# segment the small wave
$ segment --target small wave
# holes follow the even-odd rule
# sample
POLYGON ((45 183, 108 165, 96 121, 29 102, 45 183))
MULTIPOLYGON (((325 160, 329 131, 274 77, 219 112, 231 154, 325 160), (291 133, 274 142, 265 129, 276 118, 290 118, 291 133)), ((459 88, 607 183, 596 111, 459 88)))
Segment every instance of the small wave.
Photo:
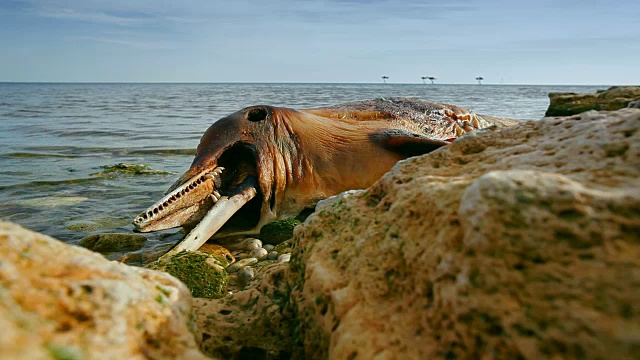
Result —
POLYGON ((162 118, 175 118, 194 119, 199 119, 200 117, 201 116, 188 115, 184 115, 166 114, 157 114, 159 115, 155 115, 155 117, 162 118))
POLYGON ((128 154, 137 155, 146 155, 150 154, 159 155, 196 155, 196 149, 138 149, 136 150, 131 150, 128 154))
POLYGON ((52 113, 50 112, 42 112, 38 111, 30 112, 20 112, 20 110, 17 111, 15 111, 2 114, 2 117, 13 118, 39 118, 52 113))
MULTIPOLYGON (((93 115, 84 115, 80 114, 78 115, 63 115, 58 117, 63 118, 72 118, 70 119, 76 118, 80 118, 95 119, 99 118, 99 116, 93 115)), ((92 122, 88 122, 86 123, 90 123, 92 122)))
POLYGON ((122 138, 130 136, 130 133, 123 131, 112 131, 90 130, 71 131, 65 130, 60 130, 56 131, 52 131, 51 134, 62 137, 99 137, 103 136, 114 137, 120 137, 122 138))
POLYGON ((97 147, 57 146, 33 146, 31 147, 25 147, 22 149, 35 153, 56 153, 62 156, 72 156, 76 157, 97 156, 102 154, 106 154, 118 156, 122 156, 130 154, 133 151, 139 150, 125 147, 97 147))
POLYGON ((77 155, 70 155, 58 154, 42 153, 20 152, 12 152, 14 153, 3 154, 2 157, 13 158, 75 158, 80 157, 77 155))
POLYGON ((34 188, 47 186, 64 185, 86 183, 100 181, 104 179, 103 177, 93 177, 91 178, 81 178, 64 180, 44 181, 35 181, 26 183, 16 184, 12 185, 0 186, 0 190, 20 189, 29 188, 34 188))
POLYGON ((14 112, 21 113, 25 113, 42 114, 46 114, 50 112, 51 111, 46 111, 30 109, 19 109, 14 112))
POLYGON ((63 206, 73 206, 86 201, 91 200, 87 197, 75 196, 46 196, 35 198, 18 200, 14 202, 17 205, 25 207, 42 208, 49 208, 63 206))

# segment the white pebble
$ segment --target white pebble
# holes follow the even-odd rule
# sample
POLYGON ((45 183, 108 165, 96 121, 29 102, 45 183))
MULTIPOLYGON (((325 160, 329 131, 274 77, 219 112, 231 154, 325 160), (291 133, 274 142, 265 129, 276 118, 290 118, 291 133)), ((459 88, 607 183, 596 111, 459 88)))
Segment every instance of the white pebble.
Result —
POLYGON ((242 252, 240 253, 239 253, 235 256, 237 260, 245 259, 251 257, 248 252, 242 252))
POLYGON ((268 260, 277 260, 279 255, 280 254, 276 251, 270 251, 267 257, 268 260))
POLYGON ((259 259, 259 260, 265 257, 268 253, 266 249, 262 248, 258 248, 256 249, 251 251, 249 255, 251 257, 253 257, 259 259))
POLYGON ((283 254, 278 257, 278 262, 289 262, 290 260, 291 254, 289 253, 285 253, 287 254, 283 254))
POLYGON ((262 247, 262 241, 258 239, 251 239, 251 240, 246 242, 245 245, 245 250, 250 251, 257 249, 262 247))
POLYGON ((252 265, 258 262, 258 259, 254 258, 247 258, 238 261, 230 265, 225 270, 229 273, 235 272, 242 268, 246 266, 252 265))
POLYGON ((245 250, 249 243, 259 239, 251 238, 245 238, 243 239, 237 240, 236 242, 225 244, 224 247, 231 251, 244 250, 245 250))

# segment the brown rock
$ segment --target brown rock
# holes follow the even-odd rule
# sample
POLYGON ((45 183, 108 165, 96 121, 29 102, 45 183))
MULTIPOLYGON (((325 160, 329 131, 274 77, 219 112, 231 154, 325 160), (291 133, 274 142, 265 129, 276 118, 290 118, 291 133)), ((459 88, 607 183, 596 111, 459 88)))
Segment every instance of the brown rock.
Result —
POLYGON ((568 118, 551 118, 504 129, 482 131, 467 135, 438 151, 401 162, 368 190, 344 194, 320 203, 314 214, 296 229, 290 279, 300 327, 293 335, 305 349, 296 355, 310 358, 371 359, 483 358, 640 358, 640 111, 628 109, 612 113, 589 113, 568 118))
POLYGON ((50 237, 33 232, 7 222, 0 222, 0 359, 87 359, 91 358, 114 359, 204 359, 189 328, 191 300, 188 289, 174 278, 164 273, 107 261, 100 255, 79 247, 67 245, 50 237))
POLYGON ((216 244, 208 243, 204 243, 199 249, 199 251, 211 254, 212 255, 217 256, 225 260, 229 263, 235 262, 235 259, 231 253, 226 247, 216 244))

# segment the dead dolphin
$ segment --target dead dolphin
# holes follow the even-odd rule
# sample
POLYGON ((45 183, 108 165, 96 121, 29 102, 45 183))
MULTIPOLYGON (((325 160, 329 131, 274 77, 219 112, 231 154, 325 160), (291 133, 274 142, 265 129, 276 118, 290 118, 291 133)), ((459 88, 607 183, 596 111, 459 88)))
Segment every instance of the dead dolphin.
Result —
MULTIPOLYGON (((299 110, 269 106, 251 106, 219 120, 209 127, 202 137, 190 169, 176 181, 163 198, 136 217, 133 223, 139 231, 146 232, 180 226, 191 227, 198 224, 185 239, 201 244, 214 234, 218 237, 242 234, 256 234, 265 223, 295 216, 302 211, 313 207, 317 201, 350 189, 362 189, 368 187, 390 169, 399 160, 435 150, 465 133, 492 125, 503 126, 511 125, 516 121, 479 115, 453 105, 439 104, 406 98, 382 98, 373 100, 353 102, 329 107, 299 110)), ((196 250, 199 245, 192 245, 182 249, 196 250)))

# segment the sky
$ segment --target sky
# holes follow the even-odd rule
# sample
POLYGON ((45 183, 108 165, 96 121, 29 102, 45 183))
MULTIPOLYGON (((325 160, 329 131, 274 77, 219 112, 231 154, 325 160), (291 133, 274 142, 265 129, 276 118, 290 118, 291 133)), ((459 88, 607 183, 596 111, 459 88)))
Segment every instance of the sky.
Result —
POLYGON ((435 76, 437 83, 463 84, 474 83, 477 76, 484 77, 485 83, 532 84, 640 85, 640 0, 552 0, 477 0, 161 0, 0 0, 0 81, 23 82, 239 82, 378 83, 384 74, 390 83, 421 83, 420 76, 435 76))

